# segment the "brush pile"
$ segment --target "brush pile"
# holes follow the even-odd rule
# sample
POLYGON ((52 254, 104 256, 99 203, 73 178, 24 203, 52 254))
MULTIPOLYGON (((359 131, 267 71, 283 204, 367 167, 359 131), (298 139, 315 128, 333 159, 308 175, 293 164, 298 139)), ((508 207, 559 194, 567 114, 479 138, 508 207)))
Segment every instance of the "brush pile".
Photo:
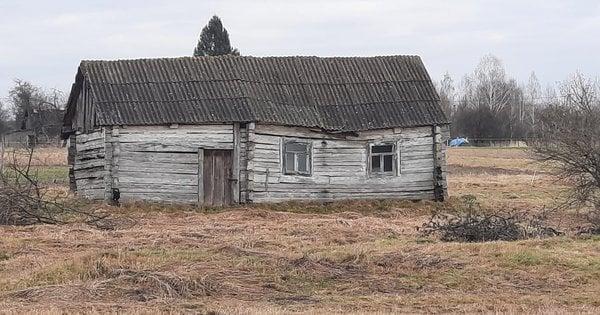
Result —
POLYGON ((0 225, 59 224, 80 221, 97 226, 106 226, 108 215, 94 213, 93 211, 81 210, 74 206, 69 205, 65 197, 54 194, 39 181, 39 176, 32 166, 33 147, 24 151, 13 151, 11 160, 7 163, 3 159, 0 169, 0 225), (24 159, 22 155, 27 155, 24 159))
POLYGON ((490 213, 480 210, 475 199, 465 199, 466 206, 466 210, 456 213, 444 213, 438 212, 433 214, 431 218, 420 228, 421 233, 428 236, 437 236, 440 240, 448 242, 476 242, 499 241, 512 241, 524 239, 549 237, 561 235, 560 231, 547 225, 547 213, 543 212, 537 215, 530 215, 524 212, 490 213))

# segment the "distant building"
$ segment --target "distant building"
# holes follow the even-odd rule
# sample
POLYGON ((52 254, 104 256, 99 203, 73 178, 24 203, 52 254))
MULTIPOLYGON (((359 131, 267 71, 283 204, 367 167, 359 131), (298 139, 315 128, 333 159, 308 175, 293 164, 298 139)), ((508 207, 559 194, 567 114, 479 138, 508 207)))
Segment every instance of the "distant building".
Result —
POLYGON ((30 147, 39 144, 50 145, 59 144, 61 140, 62 118, 64 115, 65 111, 60 109, 33 109, 25 113, 24 120, 16 124, 15 128, 3 135, 2 139, 4 144, 8 146, 20 146, 25 145, 30 147))
POLYGON ((440 107, 438 95, 420 58, 415 56, 327 58, 311 57, 255 57, 221 56, 109 61, 82 61, 70 96, 64 120, 64 137, 70 139, 69 159, 72 190, 93 199, 147 200, 212 205, 251 202, 274 202, 292 200, 386 199, 443 199, 447 193, 445 153, 445 141, 448 136, 448 121, 440 107))

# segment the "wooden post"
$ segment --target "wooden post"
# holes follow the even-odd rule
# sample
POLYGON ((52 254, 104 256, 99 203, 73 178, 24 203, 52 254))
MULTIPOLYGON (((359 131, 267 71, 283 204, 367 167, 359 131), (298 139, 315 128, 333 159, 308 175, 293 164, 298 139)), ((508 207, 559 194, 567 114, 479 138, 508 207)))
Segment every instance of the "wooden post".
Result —
MULTIPOLYGON (((111 156, 112 158, 110 172, 111 170, 110 178, 112 185, 111 189, 120 189, 119 178, 119 162, 121 154, 119 136, 120 138, 120 127, 114 126, 111 131, 111 149, 112 151, 111 156)), ((111 192, 111 199, 112 197, 112 190, 111 192)))
POLYGON ((69 173, 68 172, 69 178, 69 183, 70 191, 74 193, 77 192, 77 187, 75 175, 74 170, 76 157, 77 153, 76 146, 76 136, 77 135, 73 134, 69 136, 68 157, 67 156, 68 161, 69 173))
POLYGON ((247 129, 248 137, 246 147, 247 145, 246 161, 247 159, 247 174, 246 178, 247 184, 247 198, 246 202, 252 202, 254 193, 254 160, 255 140, 256 142, 255 134, 256 124, 252 122, 247 124, 247 129))
POLYGON ((233 202, 238 204, 240 201, 240 141, 240 123, 234 123, 233 128, 233 160, 232 171, 233 177, 231 181, 232 188, 233 202))
POLYGON ((198 152, 198 204, 199 206, 203 206, 204 202, 204 186, 203 182, 204 176, 203 177, 204 161, 204 149, 199 147, 198 152))
POLYGON ((113 127, 103 127, 105 152, 104 171, 104 186, 105 184, 104 199, 105 201, 110 202, 113 198, 113 182, 112 178, 113 158, 112 128, 113 127))
POLYGON ((434 197, 436 201, 444 201, 448 197, 446 177, 445 154, 442 131, 441 127, 436 125, 432 127, 433 145, 433 151, 434 167, 433 171, 434 185, 434 197))

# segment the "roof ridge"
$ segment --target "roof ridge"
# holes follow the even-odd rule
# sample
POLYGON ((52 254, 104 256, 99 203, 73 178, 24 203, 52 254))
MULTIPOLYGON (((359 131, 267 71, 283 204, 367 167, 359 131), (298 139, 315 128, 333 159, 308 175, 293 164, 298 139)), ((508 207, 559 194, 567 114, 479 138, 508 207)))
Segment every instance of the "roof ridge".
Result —
POLYGON ((406 55, 397 54, 393 55, 384 55, 362 56, 327 56, 305 55, 293 55, 271 56, 256 56, 246 55, 242 56, 236 55, 202 56, 182 56, 160 57, 121 58, 113 59, 82 59, 80 63, 104 63, 119 62, 152 61, 184 60, 205 59, 211 59, 215 60, 220 59, 292 59, 318 59, 325 60, 348 59, 366 59, 389 58, 420 58, 419 55, 406 54, 406 55))
POLYGON ((128 100, 112 101, 114 100, 106 101, 97 101, 94 103, 101 104, 108 103, 112 104, 139 103, 157 102, 162 103, 177 103, 186 102, 209 101, 232 100, 241 99, 245 99, 268 102, 273 104, 294 107, 314 107, 318 108, 322 107, 326 108, 337 107, 355 107, 384 104, 414 103, 428 102, 433 103, 438 102, 435 100, 420 99, 410 100, 399 100, 389 101, 369 102, 350 104, 339 104, 319 105, 303 104, 299 105, 274 101, 270 99, 261 98, 257 98, 249 96, 236 96, 238 97, 206 98, 185 99, 163 100, 152 101, 148 100, 128 100))
POLYGON ((283 85, 287 86, 302 85, 350 85, 373 84, 400 83, 428 82, 430 81, 421 79, 407 80, 401 80, 379 81, 370 81, 348 82, 310 82, 288 83, 269 82, 263 81, 249 80, 237 78, 233 78, 231 79, 221 79, 199 80, 189 80, 167 81, 160 81, 130 82, 120 82, 116 83, 110 82, 96 82, 95 85, 138 85, 159 83, 169 83, 173 84, 178 83, 198 83, 221 82, 226 82, 237 81, 249 83, 272 85, 283 85))

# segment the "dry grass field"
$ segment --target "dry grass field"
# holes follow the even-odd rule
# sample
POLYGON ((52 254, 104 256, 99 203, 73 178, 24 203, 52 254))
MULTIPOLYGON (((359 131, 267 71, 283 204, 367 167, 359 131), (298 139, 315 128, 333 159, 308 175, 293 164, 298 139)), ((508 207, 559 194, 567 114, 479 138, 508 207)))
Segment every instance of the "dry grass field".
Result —
POLYGON ((32 155, 28 149, 20 148, 6 148, 2 157, 3 162, 6 164, 31 165, 31 174, 38 178, 43 182, 68 186, 67 149, 65 148, 45 147, 35 148, 32 155))
POLYGON ((134 204, 116 208, 94 204, 114 214, 118 227, 111 231, 100 230, 81 224, 57 226, 0 227, 0 312, 19 313, 107 312, 146 313, 160 312, 277 314, 294 312, 311 313, 412 313, 419 312, 600 313, 600 237, 576 236, 574 230, 583 223, 576 210, 562 211, 553 215, 552 223, 566 232, 565 236, 512 242, 446 243, 420 235, 417 230, 435 209, 458 207, 462 195, 474 196, 483 207, 493 210, 539 211, 553 206, 563 198, 565 187, 520 149, 478 149, 462 148, 449 151, 451 201, 445 203, 388 201, 346 202, 324 205, 295 203, 276 205, 258 205, 219 209, 134 204))

